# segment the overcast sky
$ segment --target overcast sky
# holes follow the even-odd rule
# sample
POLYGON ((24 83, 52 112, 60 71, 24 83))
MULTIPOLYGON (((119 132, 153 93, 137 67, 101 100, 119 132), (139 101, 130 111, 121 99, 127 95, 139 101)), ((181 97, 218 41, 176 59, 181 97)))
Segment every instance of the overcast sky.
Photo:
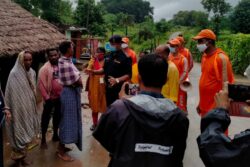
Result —
MULTIPOLYGON (((146 0, 149 1, 154 8, 154 17, 155 21, 159 21, 161 18, 165 18, 167 20, 172 19, 173 15, 177 13, 181 10, 195 10, 204 11, 203 7, 201 4, 201 0, 146 0)), ((233 6, 237 5, 240 0, 226 0, 226 2, 228 2, 233 6)), ((78 1, 76 0, 70 0, 73 1, 78 1)), ((95 1, 99 1, 101 0, 97 0, 95 1)))
MULTIPOLYGON (((178 11, 183 10, 195 10, 204 11, 203 7, 201 4, 201 0, 148 0, 154 8, 154 19, 157 21, 161 19, 162 18, 166 18, 164 19, 168 20, 172 18, 174 14, 178 13, 178 11)), ((237 5, 240 0, 226 0, 226 2, 228 2, 233 6, 237 5)))

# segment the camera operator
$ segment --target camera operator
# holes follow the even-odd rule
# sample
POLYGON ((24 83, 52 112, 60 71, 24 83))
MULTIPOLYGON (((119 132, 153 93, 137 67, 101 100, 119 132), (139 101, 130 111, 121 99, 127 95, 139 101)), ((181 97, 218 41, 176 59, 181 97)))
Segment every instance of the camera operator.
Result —
POLYGON ((139 75, 138 76, 140 90, 139 94, 124 99, 124 90, 125 86, 123 86, 119 96, 123 98, 114 102, 102 116, 96 129, 93 134, 93 135, 110 154, 112 156, 108 167, 167 167, 183 167, 183 158, 186 147, 186 141, 188 132, 189 122, 184 112, 181 111, 171 100, 164 98, 161 92, 162 87, 166 82, 168 65, 165 59, 155 54, 150 54, 141 58, 138 64, 139 75))
POLYGON ((197 139, 198 146, 199 148, 200 156, 206 167, 223 167, 221 166, 230 167, 249 167, 250 163, 249 164, 250 146, 250 129, 248 129, 236 135, 235 135, 234 139, 230 139, 229 137, 225 136, 224 132, 228 127, 231 121, 228 112, 229 107, 230 109, 230 104, 228 96, 228 92, 226 90, 222 90, 216 94, 215 99, 216 104, 216 108, 209 112, 201 121, 201 135, 197 139))

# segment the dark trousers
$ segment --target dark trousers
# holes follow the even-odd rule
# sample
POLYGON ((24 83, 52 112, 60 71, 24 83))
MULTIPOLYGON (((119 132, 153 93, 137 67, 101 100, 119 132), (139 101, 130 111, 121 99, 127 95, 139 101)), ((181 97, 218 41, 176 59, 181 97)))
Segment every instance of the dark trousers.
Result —
POLYGON ((41 126, 42 130, 42 139, 45 140, 45 138, 48 126, 52 113, 53 113, 53 126, 54 136, 58 136, 58 131, 60 120, 60 106, 61 108, 60 98, 52 100, 50 100, 45 102, 44 108, 42 116, 41 126))

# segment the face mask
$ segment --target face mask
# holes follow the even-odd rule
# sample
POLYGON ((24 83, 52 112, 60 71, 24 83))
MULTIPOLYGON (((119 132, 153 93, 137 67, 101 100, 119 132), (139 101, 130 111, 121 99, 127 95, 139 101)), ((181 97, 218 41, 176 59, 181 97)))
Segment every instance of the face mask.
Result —
POLYGON ((113 52, 117 51, 116 50, 116 48, 115 47, 111 45, 110 47, 110 51, 113 52))
POLYGON ((97 57, 99 61, 100 60, 103 60, 104 58, 104 54, 102 53, 98 53, 97 57))
POLYGON ((169 49, 171 53, 175 53, 176 52, 176 48, 172 47, 169 46, 169 49))
POLYGON ((199 44, 198 43, 197 48, 200 52, 204 52, 207 48, 207 45, 205 44, 199 44))
POLYGON ((123 44, 122 42, 121 47, 124 49, 128 47, 128 44, 124 43, 123 44))

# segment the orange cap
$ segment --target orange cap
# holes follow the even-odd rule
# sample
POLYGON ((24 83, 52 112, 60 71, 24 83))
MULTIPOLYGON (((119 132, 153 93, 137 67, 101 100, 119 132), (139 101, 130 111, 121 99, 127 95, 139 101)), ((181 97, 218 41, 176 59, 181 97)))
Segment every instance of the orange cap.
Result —
POLYGON ((129 38, 125 37, 123 37, 122 39, 122 43, 123 42, 127 44, 129 43, 129 38))
POLYGON ((176 38, 174 39, 173 39, 167 42, 167 43, 171 45, 177 45, 178 46, 182 43, 176 38))
POLYGON ((197 36, 196 36, 191 39, 198 40, 204 38, 213 39, 211 40, 216 40, 216 36, 212 30, 208 29, 203 29, 205 30, 200 31, 197 36))
POLYGON ((178 39, 182 45, 185 41, 184 38, 180 36, 176 37, 176 39, 178 39))

